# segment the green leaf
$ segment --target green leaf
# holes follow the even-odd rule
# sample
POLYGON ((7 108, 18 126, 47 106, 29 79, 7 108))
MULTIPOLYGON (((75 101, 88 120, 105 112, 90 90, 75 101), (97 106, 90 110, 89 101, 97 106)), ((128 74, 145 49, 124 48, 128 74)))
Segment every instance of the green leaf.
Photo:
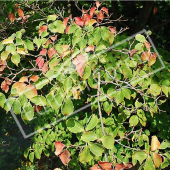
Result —
POLYGON ((72 79, 68 77, 67 77, 64 82, 64 89, 66 93, 70 93, 69 92, 72 87, 72 79))
POLYGON ((144 43, 146 40, 144 36, 140 34, 137 34, 135 37, 136 40, 140 42, 144 43))
POLYGON ((91 161, 93 158, 93 156, 92 156, 88 147, 89 146, 85 146, 83 151, 81 151, 81 153, 79 155, 79 161, 83 163, 91 161))
POLYGON ((23 43, 23 42, 21 38, 16 38, 16 45, 19 46, 17 45, 22 45, 23 43))
POLYGON ((86 42, 87 44, 86 39, 82 38, 81 38, 78 44, 80 48, 81 52, 86 46, 86 42))
POLYGON ((24 152, 24 157, 27 158, 29 153, 29 150, 31 149, 27 148, 24 152))
POLYGON ((89 122, 86 127, 86 131, 92 130, 95 126, 96 127, 98 120, 97 116, 93 114, 89 122))
POLYGON ((100 27, 96 27, 93 32, 94 39, 94 43, 96 46, 99 42, 101 38, 101 31, 100 27))
POLYGON ((138 123, 139 122, 138 117, 137 115, 134 115, 130 117, 129 121, 130 125, 128 126, 136 126, 138 123))
POLYGON ((27 38, 24 42, 24 44, 28 50, 34 50, 33 42, 32 42, 28 39, 27 38))
POLYGON ((109 135, 106 135, 102 137, 101 140, 105 148, 110 149, 112 149, 114 146, 114 138, 113 137, 109 135))
POLYGON ((4 108, 2 107, 4 107, 4 102, 5 104, 6 99, 4 94, 0 92, 0 107, 4 108))
POLYGON ((21 31, 17 31, 16 34, 16 38, 21 38, 22 36, 22 35, 21 31))
POLYGON ((26 94, 23 94, 19 96, 19 100, 22 107, 25 107, 27 105, 28 101, 26 96, 24 95, 26 94))
POLYGON ((36 158, 39 159, 41 158, 41 154, 40 154, 39 150, 35 150, 35 154, 34 152, 36 158))
POLYGON ((118 90, 120 91, 116 91, 114 95, 115 100, 117 104, 119 104, 123 101, 124 97, 122 90, 118 90))
MULTIPOLYGON (((141 165, 143 161, 147 158, 148 154, 146 152, 142 151, 135 151, 137 152, 133 153, 132 158, 139 161, 139 162, 141 165)), ((149 169, 148 168, 148 170, 149 170, 149 169)))
POLYGON ((72 25, 71 25, 69 29, 68 34, 75 33, 76 29, 80 28, 79 29, 81 28, 77 25, 75 24, 74 24, 72 25))
POLYGON ((29 159, 33 164, 34 156, 34 152, 31 152, 29 155, 29 159))
POLYGON ((101 26, 101 36, 104 41, 107 41, 110 36, 110 31, 107 29, 109 28, 107 28, 103 26, 102 28, 101 26))
POLYGON ((111 99, 113 99, 115 95, 116 91, 114 88, 109 88, 107 91, 107 96, 111 99))
POLYGON ((62 114, 66 116, 72 113, 73 113, 74 109, 74 106, 70 98, 67 98, 63 106, 61 112, 62 110, 62 114))
POLYGON ((48 15, 47 18, 47 22, 51 20, 53 21, 56 20, 57 16, 58 15, 53 14, 55 15, 48 15))
POLYGON ((13 103, 15 100, 15 98, 8 98, 4 104, 4 108, 6 111, 7 113, 12 107, 13 103))
POLYGON ((140 102, 138 102, 138 99, 135 103, 135 107, 138 108, 142 106, 142 103, 140 102))
POLYGON ((11 60, 17 67, 20 62, 20 56, 17 52, 16 54, 13 54, 11 58, 11 60))
POLYGON ((7 51, 3 51, 1 54, 1 58, 3 61, 7 59, 9 54, 9 52, 7 51))
POLYGON ((46 101, 45 97, 38 95, 39 96, 35 96, 30 99, 31 101, 32 102, 37 105, 41 106, 45 106, 46 105, 46 101))
POLYGON ((152 160, 150 156, 148 155, 147 159, 144 166, 144 170, 155 170, 155 167, 152 160))
POLYGON ((6 51, 10 52, 12 54, 16 53, 16 48, 14 44, 9 44, 11 45, 6 46, 6 51))
POLYGON ((155 84, 151 84, 150 89, 149 90, 152 95, 157 96, 159 95, 161 91, 161 87, 159 85, 155 84))
POLYGON ((84 68, 83 79, 85 80, 89 78, 91 74, 91 69, 87 64, 84 68))
POLYGON ((23 109, 22 113, 21 114, 22 119, 28 121, 32 120, 34 116, 34 112, 33 108, 29 102, 23 109))
POLYGON ((135 45, 135 49, 141 52, 142 51, 143 51, 144 44, 142 43, 138 43, 135 45))
POLYGON ((56 27, 56 32, 61 33, 63 34, 65 29, 65 26, 63 22, 59 20, 57 20, 53 23, 56 27))
POLYGON ((122 72, 125 78, 129 78, 132 77, 132 70, 131 69, 126 67, 126 68, 123 69, 122 72))
POLYGON ((35 37, 33 41, 37 46, 38 50, 40 48, 42 41, 41 39, 37 39, 37 37, 35 37))
POLYGON ((170 148, 170 143, 168 142, 163 141, 161 144, 160 148, 158 149, 163 149, 170 148))
POLYGON ((79 133, 84 131, 84 128, 82 124, 76 120, 72 118, 70 118, 70 119, 66 121, 66 125, 69 131, 73 133, 79 133))
POLYGON ((108 101, 105 101, 103 105, 104 111, 108 114, 110 114, 112 110, 112 103, 108 101))
POLYGON ((92 153, 97 156, 102 156, 103 151, 104 151, 103 147, 99 144, 94 144, 96 143, 89 142, 89 148, 92 153))
POLYGON ((167 97, 168 97, 169 87, 164 85, 162 85, 162 90, 167 97))
POLYGON ((93 132, 86 132, 82 134, 81 139, 82 140, 86 142, 88 142, 93 141, 97 139, 97 135, 93 132))
POLYGON ((100 43, 99 43, 96 48, 95 51, 100 51, 106 49, 106 46, 104 44, 100 43))
POLYGON ((124 97, 130 100, 131 96, 131 91, 130 90, 126 88, 122 88, 122 90, 124 97))
POLYGON ((39 78, 35 83, 36 88, 37 90, 42 89, 47 83, 48 85, 49 80, 45 78, 39 78))
POLYGON ((13 104, 12 108, 15 114, 20 114, 21 112, 21 105, 18 99, 16 99, 13 104))

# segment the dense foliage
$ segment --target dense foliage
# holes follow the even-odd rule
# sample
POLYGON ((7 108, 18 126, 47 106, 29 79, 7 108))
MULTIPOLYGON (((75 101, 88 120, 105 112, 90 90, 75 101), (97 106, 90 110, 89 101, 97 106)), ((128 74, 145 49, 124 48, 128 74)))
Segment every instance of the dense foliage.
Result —
MULTIPOLYGON (((115 20, 111 19, 107 8, 101 5, 103 3, 96 2, 93 6, 88 9, 81 9, 82 15, 78 17, 74 17, 69 14, 66 18, 60 10, 57 14, 51 14, 43 21, 38 21, 39 23, 31 36, 27 33, 27 29, 21 29, 11 35, 0 42, 0 49, 1 57, 0 62, 1 80, 2 78, 1 88, 3 91, 0 95, 0 106, 8 112, 11 110, 29 126, 33 127, 35 131, 39 131, 33 137, 33 142, 29 148, 25 150, 24 155, 30 161, 34 163, 36 159, 40 159, 45 155, 46 159, 57 161, 57 167, 63 169, 68 167, 68 169, 113 169, 115 166, 117 170, 130 168, 139 163, 141 170, 156 169, 162 169, 168 166, 170 157, 169 150, 170 146, 169 139, 170 131, 168 125, 170 120, 168 112, 169 112, 168 100, 170 96, 170 84, 169 80, 170 72, 170 67, 166 61, 162 63, 163 57, 158 54, 153 48, 149 39, 150 31, 146 34, 136 34, 135 37, 128 37, 123 33, 127 28, 116 30, 112 23, 116 21, 121 21, 122 17, 115 20), (63 120, 57 123, 55 122, 59 120, 63 120), (42 127, 46 127, 43 131, 42 127)), ((8 16, 11 23, 15 23, 17 15, 24 25, 27 19, 22 9, 16 4, 14 8, 16 12, 10 12, 8 16)))

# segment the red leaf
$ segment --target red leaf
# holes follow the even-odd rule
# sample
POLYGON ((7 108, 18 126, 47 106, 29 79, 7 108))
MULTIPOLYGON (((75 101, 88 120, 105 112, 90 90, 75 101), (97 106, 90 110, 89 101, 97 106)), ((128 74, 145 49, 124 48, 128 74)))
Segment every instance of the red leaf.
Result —
POLYGON ((42 49, 40 52, 40 55, 46 56, 47 50, 46 49, 42 49))
POLYGON ((31 76, 29 80, 35 82, 40 78, 36 75, 32 75, 34 76, 31 76))
POLYGON ((50 37, 52 41, 55 41, 56 40, 58 35, 54 36, 52 36, 50 37))
POLYGON ((78 25, 83 27, 84 23, 82 19, 79 17, 75 17, 75 23, 78 25))
POLYGON ((150 56, 150 52, 143 52, 141 56, 141 60, 143 61, 147 61, 148 60, 150 56))
POLYGON ((38 57, 36 60, 36 66, 37 64, 40 70, 43 66, 44 64, 44 59, 42 57, 38 57))
POLYGON ((10 79, 6 78, 1 84, 1 89, 7 93, 9 89, 9 85, 11 85, 11 83, 12 83, 10 79))
POLYGON ((84 14, 83 16, 83 20, 85 27, 87 25, 90 20, 90 15, 88 14, 84 14))
POLYGON ((45 46, 47 46, 52 42, 50 41, 52 40, 48 39, 45 44, 45 46))
POLYGON ((23 10, 19 8, 17 11, 19 16, 22 18, 24 17, 24 15, 23 10))
POLYGON ((117 32, 116 29, 116 27, 111 26, 107 27, 109 28, 111 34, 112 33, 113 34, 117 32))
POLYGON ((116 163, 115 170, 124 170, 125 166, 122 164, 120 164, 116 163))
POLYGON ((68 164, 71 159, 70 158, 70 154, 68 150, 66 149, 59 155, 61 156, 59 156, 61 160, 64 165, 68 165, 68 164))
POLYGON ((65 31, 66 33, 67 35, 69 31, 69 29, 71 25, 70 25, 68 26, 67 26, 65 31))
POLYGON ((15 18, 15 14, 13 13, 8 13, 8 17, 12 23, 13 21, 14 23, 15 18))
POLYGON ((47 72, 48 68, 48 62, 45 62, 42 68, 42 72, 45 74, 47 72))
POLYGON ((94 49, 94 47, 95 46, 92 45, 88 46, 85 50, 85 52, 89 52, 92 51, 93 53, 94 49))
POLYGON ((82 10, 83 15, 84 14, 88 13, 89 10, 86 10, 86 12, 83 8, 82 10))
POLYGON ((97 16, 97 22, 102 22, 104 18, 103 10, 102 12, 101 10, 97 16))
POLYGON ((99 164, 95 164, 94 166, 89 169, 91 170, 103 170, 97 165, 99 164))
POLYGON ((16 3, 15 6, 15 8, 18 8, 18 3, 16 3))
POLYGON ((130 51, 130 56, 133 57, 134 55, 138 50, 134 49, 130 51))
POLYGON ((105 12, 108 17, 109 13, 108 15, 108 9, 106 7, 102 7, 101 10, 105 12))
POLYGON ((157 7, 154 7, 153 12, 154 16, 158 11, 157 7))
POLYGON ((99 3, 99 1, 96 1, 96 7, 99 8, 102 3, 99 3))
POLYGON ((35 105, 34 104, 33 110, 34 108, 34 112, 38 113, 42 111, 44 107, 43 106, 35 105))
POLYGON ((156 53, 153 53, 149 58, 148 65, 149 67, 155 63, 156 61, 157 56, 156 53))
POLYGON ((47 31, 47 27, 48 26, 44 25, 40 27, 39 31, 39 35, 41 35, 43 31, 47 31))
POLYGON ((63 21, 63 22, 66 28, 69 18, 70 17, 66 17, 63 21))
POLYGON ((55 144, 55 150, 56 148, 55 155, 58 156, 60 154, 65 146, 64 144, 58 141, 56 141, 55 144))
POLYGON ((0 59, 0 72, 4 71, 4 69, 5 69, 7 65, 6 61, 4 61, 0 59))
POLYGON ((83 75, 83 67, 85 63, 85 57, 83 55, 79 54, 76 58, 74 58, 73 64, 77 65, 76 66, 77 71, 81 78, 83 75))
POLYGON ((162 162, 162 158, 159 154, 155 153, 153 153, 153 158, 155 166, 155 167, 159 167, 160 166, 162 162))
POLYGON ((90 18, 93 18, 94 12, 95 14, 96 7, 92 7, 90 10, 90 18))
POLYGON ((56 52, 57 51, 53 48, 49 48, 48 53, 49 58, 51 59, 51 58, 56 52))
POLYGON ((112 163, 108 162, 103 162, 99 161, 98 164, 105 170, 113 169, 112 168, 112 163))

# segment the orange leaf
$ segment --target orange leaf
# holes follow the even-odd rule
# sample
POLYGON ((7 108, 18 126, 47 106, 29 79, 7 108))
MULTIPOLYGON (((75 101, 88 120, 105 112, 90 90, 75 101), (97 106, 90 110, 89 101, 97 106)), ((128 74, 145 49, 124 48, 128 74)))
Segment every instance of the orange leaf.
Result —
POLYGON ((19 16, 22 18, 24 17, 24 15, 23 10, 19 8, 17 11, 19 16))
POLYGON ((45 74, 47 72, 48 68, 48 62, 45 62, 42 68, 42 72, 45 74))
POLYGON ((26 84, 22 82, 17 82, 13 84, 12 89, 16 89, 16 90, 19 95, 24 93, 26 88, 26 84))
POLYGON ((95 164, 94 166, 89 169, 91 170, 103 170, 97 165, 99 164, 95 164))
POLYGON ((108 13, 108 9, 106 7, 102 7, 101 10, 104 11, 107 16, 110 15, 108 13))
POLYGON ((48 55, 51 60, 52 56, 56 53, 56 50, 55 49, 51 47, 50 49, 49 47, 48 54, 48 55))
POLYGON ((111 34, 112 33, 113 34, 117 32, 116 29, 116 27, 111 26, 107 27, 109 28, 111 34))
POLYGON ((68 165, 68 164, 71 159, 70 158, 70 154, 68 150, 66 148, 59 156, 61 160, 64 165, 68 165))
POLYGON ((104 170, 108 170, 112 168, 112 163, 108 162, 103 162, 99 161, 98 163, 104 170))
POLYGON ((101 10, 97 16, 97 22, 102 22, 104 18, 103 10, 102 12, 101 10))
POLYGON ((67 35, 69 31, 69 29, 71 25, 70 25, 68 26, 67 26, 65 31, 66 33, 67 35))
POLYGON ((97 22, 95 19, 91 19, 88 23, 88 25, 92 26, 93 24, 97 22))
POLYGON ((156 61, 157 56, 156 53, 153 53, 149 58, 148 65, 149 67, 155 63, 156 61))
POLYGON ((5 69, 7 65, 6 61, 4 61, 0 59, 0 72, 4 71, 4 69, 5 69))
POLYGON ((90 20, 90 15, 88 14, 84 14, 83 17, 83 19, 82 19, 84 23, 85 27, 87 25, 90 20))
POLYGON ((89 52, 92 51, 93 53, 94 49, 94 47, 95 46, 92 45, 88 46, 85 50, 85 52, 89 52))
POLYGON ((28 78, 26 77, 21 77, 19 81, 20 82, 28 82, 28 78))
POLYGON ((15 6, 15 8, 18 8, 18 3, 16 3, 15 6))
POLYGON ((130 51, 130 56, 133 57, 134 55, 138 50, 134 49, 130 51))
POLYGON ((141 60, 143 61, 147 61, 148 60, 150 56, 150 52, 143 52, 141 56, 141 60))
POLYGON ((60 154, 65 146, 64 144, 58 141, 56 141, 55 144, 55 150, 56 148, 55 155, 58 156, 60 154))
POLYGON ((69 18, 70 17, 66 17, 63 21, 63 23, 65 26, 66 28, 69 18))
POLYGON ((99 8, 102 3, 99 3, 99 1, 96 1, 96 7, 99 8))
POLYGON ((13 21, 14 23, 15 18, 15 14, 13 13, 8 13, 8 17, 12 23, 13 21))
POLYGON ((40 52, 40 55, 46 56, 47 50, 46 49, 42 49, 40 52))
POLYGON ((121 164, 116 163, 115 170, 122 170, 126 167, 124 165, 120 163, 121 164))
POLYGON ((84 23, 82 19, 80 17, 76 17, 74 18, 75 20, 75 24, 76 24, 83 27, 84 23))
POLYGON ((153 153, 153 158, 155 166, 155 167, 159 167, 160 166, 162 162, 162 158, 159 154, 155 153, 153 153))
POLYGON ((56 36, 52 36, 50 37, 52 41, 55 41, 57 38, 57 34, 56 36))
POLYGON ((43 106, 35 105, 34 104, 33 110, 34 108, 34 112, 38 113, 42 111, 44 107, 43 106))
POLYGON ((38 57, 36 60, 36 66, 37 64, 40 70, 43 66, 44 64, 44 59, 42 57, 38 57))
POLYGON ((160 147, 160 143, 157 137, 158 136, 152 136, 151 145, 151 151, 155 151, 156 150, 160 147))
POLYGON ((7 93, 9 89, 9 85, 11 85, 11 83, 12 83, 10 79, 6 78, 1 84, 1 89, 7 93))
POLYGON ((25 94, 28 99, 32 99, 31 98, 38 95, 36 88, 32 85, 27 85, 29 86, 26 86, 25 90, 25 94))
POLYGON ((48 39, 45 44, 47 46, 52 42, 50 41, 52 40, 48 39))
POLYGON ((92 7, 90 10, 90 18, 93 18, 94 12, 95 14, 96 7, 92 7))
POLYGON ((62 45, 63 51, 64 52, 68 50, 70 46, 68 45, 62 45))
POLYGON ((154 7, 153 12, 154 16, 158 11, 157 7, 154 7))
POLYGON ((30 77, 30 81, 36 82, 39 78, 37 75, 34 75, 30 77))
POLYGON ((147 41, 146 40, 144 44, 147 49, 150 49, 151 46, 149 42, 147 41))
POLYGON ((133 167, 133 164, 129 162, 130 163, 126 163, 125 165, 125 169, 129 169, 133 167))
POLYGON ((43 31, 47 31, 47 27, 48 26, 44 25, 40 27, 39 31, 39 35, 41 35, 43 31))

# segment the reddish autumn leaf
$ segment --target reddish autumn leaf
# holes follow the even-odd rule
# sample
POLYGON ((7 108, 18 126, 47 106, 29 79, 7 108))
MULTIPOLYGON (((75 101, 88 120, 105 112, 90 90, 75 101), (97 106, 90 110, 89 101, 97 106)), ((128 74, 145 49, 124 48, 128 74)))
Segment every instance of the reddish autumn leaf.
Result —
POLYGON ((40 55, 46 56, 47 50, 46 49, 42 49, 40 52, 40 55))
POLYGON ((150 52, 143 52, 141 56, 141 60, 143 61, 147 61, 148 60, 150 56, 150 52))
POLYGON ((61 160, 64 165, 68 165, 69 161, 71 160, 70 157, 70 153, 66 148, 59 156, 61 160))
POLYGON ((8 13, 8 17, 12 23, 13 21, 14 23, 15 18, 15 14, 13 13, 8 13))
POLYGON ((21 77, 19 80, 19 82, 28 82, 28 78, 26 77, 21 77))
POLYGON ((45 74, 47 72, 48 68, 48 62, 45 62, 42 68, 42 72, 45 74))
POLYGON ((87 25, 90 20, 90 15, 88 14, 84 14, 83 17, 83 19, 82 19, 84 23, 85 27, 87 25))
POLYGON ((95 14, 96 7, 92 7, 90 10, 90 18, 93 18, 94 12, 95 14))
POLYGON ((51 60, 52 56, 56 53, 56 50, 55 49, 51 47, 50 49, 49 47, 48 54, 48 55, 51 60))
POLYGON ((134 49, 130 51, 130 56, 133 57, 134 55, 138 50, 134 49))
POLYGON ((43 31, 47 31, 47 27, 48 26, 44 25, 40 27, 39 31, 39 35, 41 35, 43 31))
POLYGON ((77 17, 73 18, 75 19, 75 24, 76 24, 83 27, 84 23, 82 19, 83 18, 77 17))
POLYGON ((50 41, 52 40, 48 39, 45 44, 45 46, 47 46, 52 42, 50 41))
POLYGON ((157 168, 161 165, 162 161, 162 157, 158 154, 157 153, 153 153, 153 158, 156 169, 157 168))
POLYGON ((157 137, 158 136, 152 136, 151 145, 151 151, 155 151, 156 150, 161 146, 159 141, 157 137))
POLYGON ((116 163, 115 170, 124 170, 125 166, 124 165, 120 163, 121 164, 116 163))
POLYGON ((43 67, 44 63, 44 59, 42 57, 38 57, 36 60, 36 65, 38 65, 38 68, 41 69, 43 67))
POLYGON ((63 23, 65 26, 66 28, 69 18, 70 17, 66 17, 63 21, 63 23))
POLYGON ((34 104, 33 110, 34 108, 34 112, 38 113, 42 111, 44 107, 43 106, 35 105, 34 104))
POLYGON ((89 10, 86 10, 86 12, 83 8, 82 10, 82 13, 85 14, 87 14, 89 10))
POLYGON ((111 26, 107 27, 109 28, 111 34, 112 33, 113 34, 117 32, 116 29, 116 27, 111 26))
POLYGON ((4 61, 0 59, 0 72, 4 71, 4 69, 5 69, 7 65, 6 61, 4 61))
POLYGON ((36 75, 32 75, 34 76, 31 76, 29 80, 35 82, 40 78, 36 75))
POLYGON ((108 170, 112 169, 112 163, 108 162, 104 162, 100 161, 98 163, 104 170, 108 170))
POLYGON ((101 10, 97 16, 97 22, 102 22, 104 18, 103 10, 102 12, 101 10))
POLYGON ((53 41, 55 41, 56 40, 58 35, 54 36, 52 36, 49 38, 53 41))
POLYGON ((154 16, 158 11, 157 7, 154 7, 153 12, 154 16))
POLYGON ((150 49, 151 46, 149 42, 147 41, 146 40, 144 44, 147 49, 150 49))
POLYGON ((97 165, 99 164, 95 164, 94 166, 89 169, 91 170, 103 170, 97 165))
POLYGON ((88 46, 85 50, 85 52, 89 52, 92 51, 93 53, 94 49, 94 47, 95 46, 92 45, 88 46))
POLYGON ((56 141, 55 144, 55 150, 56 148, 55 155, 58 156, 60 154, 65 146, 64 144, 58 141, 56 141))
POLYGON ((30 99, 38 95, 37 91, 35 87, 36 86, 29 84, 31 85, 26 86, 25 90, 25 94, 28 99, 30 99))
POLYGON ((24 15, 23 10, 19 8, 17 11, 19 16, 22 18, 24 17, 24 15))
POLYGON ((96 1, 96 7, 99 8, 102 3, 99 3, 99 1, 96 1))
POLYGON ((9 85, 11 85, 12 81, 10 79, 6 78, 1 84, 1 89, 7 93, 9 89, 9 85))
POLYGON ((101 9, 108 17, 109 13, 108 15, 108 9, 106 7, 102 7, 101 9))
POLYGON ((150 55, 149 59, 148 64, 149 67, 155 63, 156 61, 157 56, 156 53, 152 53, 154 54, 150 55))
POLYGON ((71 25, 70 25, 68 26, 67 26, 65 31, 67 35, 69 31, 71 25))
POLYGON ((18 3, 16 3, 15 6, 15 8, 18 8, 18 3))
POLYGON ((17 82, 12 85, 12 89, 16 89, 16 91, 19 95, 24 93, 26 89, 26 84, 22 82, 17 82))

